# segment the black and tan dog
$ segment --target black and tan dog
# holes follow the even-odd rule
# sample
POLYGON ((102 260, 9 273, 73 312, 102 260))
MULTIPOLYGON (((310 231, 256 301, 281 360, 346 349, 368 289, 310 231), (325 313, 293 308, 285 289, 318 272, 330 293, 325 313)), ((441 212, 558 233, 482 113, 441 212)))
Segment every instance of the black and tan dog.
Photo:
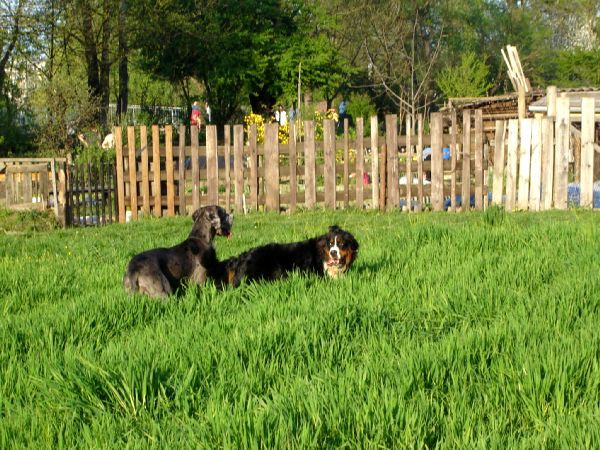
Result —
POLYGON ((359 245, 352 234, 334 225, 330 227, 327 234, 295 243, 272 243, 251 249, 237 256, 221 262, 217 280, 218 284, 238 286, 244 280, 274 280, 284 277, 290 272, 295 270, 306 273, 314 273, 318 275, 326 275, 336 278, 350 268, 357 256, 359 245))
POLYGON ((218 206, 206 206, 195 211, 192 217, 194 222, 191 232, 187 239, 175 246, 168 248, 158 248, 146 251, 133 257, 129 263, 123 281, 124 287, 130 293, 138 292, 156 298, 168 296, 177 290, 184 281, 199 284, 204 283, 208 277, 215 277, 214 272, 218 267, 218 262, 213 243, 214 235, 230 236, 233 217, 222 208, 218 206))

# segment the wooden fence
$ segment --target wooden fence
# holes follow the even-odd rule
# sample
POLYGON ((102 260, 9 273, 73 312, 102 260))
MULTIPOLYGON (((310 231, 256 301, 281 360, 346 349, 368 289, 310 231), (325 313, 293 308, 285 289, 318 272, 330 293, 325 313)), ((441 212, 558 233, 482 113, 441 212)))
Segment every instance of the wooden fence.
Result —
POLYGON ((493 130, 484 130, 481 111, 463 111, 459 118, 455 112, 447 116, 437 113, 431 115, 427 134, 423 117, 419 117, 414 125, 408 120, 402 127, 395 115, 386 116, 383 135, 379 134, 380 125, 374 116, 370 122, 370 136, 363 137, 364 125, 362 119, 356 119, 356 138, 351 138, 346 122, 343 135, 336 137, 334 121, 324 120, 321 128, 312 121, 305 121, 299 131, 292 124, 288 144, 278 143, 278 124, 266 124, 263 143, 258 143, 255 124, 246 133, 242 125, 224 126, 224 139, 218 144, 216 126, 207 126, 205 145, 200 145, 197 128, 178 127, 176 141, 172 126, 132 127, 115 129, 116 154, 117 216, 120 222, 151 214, 155 216, 185 214, 203 205, 216 204, 238 211, 266 210, 277 211, 320 206, 328 208, 379 208, 417 211, 425 209, 459 211, 471 208, 483 209, 491 202, 504 206, 508 211, 530 209, 567 208, 573 182, 577 181, 581 207, 595 207, 593 171, 595 144, 594 102, 584 101, 580 131, 571 125, 568 102, 559 99, 556 116, 522 120, 498 121, 493 130), (575 152, 573 133, 579 133, 581 144, 575 152), (574 164, 572 157, 574 153, 581 155, 574 164), (192 142, 185 142, 188 131, 192 142))

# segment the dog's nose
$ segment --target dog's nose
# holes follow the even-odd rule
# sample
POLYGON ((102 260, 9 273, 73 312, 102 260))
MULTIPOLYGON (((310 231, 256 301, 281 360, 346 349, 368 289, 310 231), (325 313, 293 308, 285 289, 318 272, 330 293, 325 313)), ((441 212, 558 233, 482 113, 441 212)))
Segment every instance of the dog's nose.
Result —
POLYGON ((330 249, 330 253, 331 257, 336 258, 338 257, 338 250, 336 249, 330 249))

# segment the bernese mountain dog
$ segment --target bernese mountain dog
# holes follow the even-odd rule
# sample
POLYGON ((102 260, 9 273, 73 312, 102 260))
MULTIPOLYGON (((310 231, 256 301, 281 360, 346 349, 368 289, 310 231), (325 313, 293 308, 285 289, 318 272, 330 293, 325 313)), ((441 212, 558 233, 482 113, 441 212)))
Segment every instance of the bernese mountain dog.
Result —
POLYGON ((221 262, 218 284, 223 285, 239 286, 242 281, 274 280, 285 277, 289 272, 296 270, 300 272, 329 276, 335 278, 347 271, 352 265, 357 256, 359 244, 352 234, 335 225, 330 227, 327 234, 295 243, 271 243, 251 249, 237 256, 221 262))

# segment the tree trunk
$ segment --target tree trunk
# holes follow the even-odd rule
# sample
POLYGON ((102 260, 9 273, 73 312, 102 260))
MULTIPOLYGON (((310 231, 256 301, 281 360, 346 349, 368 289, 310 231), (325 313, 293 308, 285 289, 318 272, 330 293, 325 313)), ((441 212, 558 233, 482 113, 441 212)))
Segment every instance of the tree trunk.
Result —
POLYGON ((118 37, 119 53, 119 89, 117 103, 117 115, 119 122, 127 111, 128 101, 128 45, 126 31, 126 0, 120 0, 119 7, 118 37))

